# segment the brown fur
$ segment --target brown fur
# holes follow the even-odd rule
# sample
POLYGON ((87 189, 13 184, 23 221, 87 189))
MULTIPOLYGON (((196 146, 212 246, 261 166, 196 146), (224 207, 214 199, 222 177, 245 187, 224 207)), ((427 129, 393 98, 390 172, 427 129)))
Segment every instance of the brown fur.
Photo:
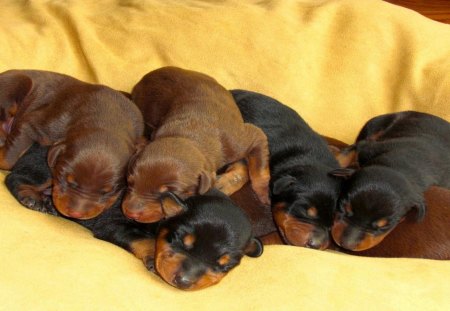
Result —
POLYGON ((48 160, 54 179, 53 197, 56 208, 66 216, 83 219, 95 217, 114 203, 124 186, 124 178, 129 158, 134 152, 137 141, 143 134, 143 117, 133 103, 120 93, 105 86, 86 83, 65 75, 52 72, 32 70, 11 70, 0 74, 0 101, 2 137, 7 138, 0 141, 0 169, 10 169, 35 141, 43 145, 52 145, 48 156, 48 160))
POLYGON ((165 217, 159 202, 160 195, 167 191, 171 191, 183 199, 196 194, 203 194, 214 185, 217 170, 226 165, 245 158, 247 159, 252 187, 264 204, 269 204, 268 185, 270 176, 268 143, 265 134, 258 128, 250 124, 245 124, 230 93, 212 78, 200 73, 173 67, 165 67, 146 74, 132 91, 132 98, 141 110, 148 130, 151 134, 152 140, 136 158, 130 166, 128 181, 129 190, 122 204, 125 215, 140 222, 155 222, 165 217))

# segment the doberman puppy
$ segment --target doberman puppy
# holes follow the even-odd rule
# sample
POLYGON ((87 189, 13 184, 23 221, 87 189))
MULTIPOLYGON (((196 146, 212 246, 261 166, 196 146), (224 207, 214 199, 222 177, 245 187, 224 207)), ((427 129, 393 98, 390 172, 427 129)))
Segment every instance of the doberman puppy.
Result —
POLYGON ((183 202, 172 193, 163 194, 162 203, 162 209, 175 207, 180 209, 175 216, 162 221, 158 234, 156 245, 155 266, 157 271, 164 280, 175 287, 187 290, 195 290, 216 284, 233 268, 237 266, 244 255, 252 257, 259 257, 263 251, 262 243, 253 236, 251 223, 243 211, 231 201, 231 199, 217 189, 213 188, 202 195, 191 196, 183 202))
MULTIPOLYGON (((332 229, 332 236, 336 243, 346 249, 356 251, 366 250, 380 243, 407 215, 410 211, 415 210, 415 218, 420 221, 424 218, 426 210, 423 194, 432 185, 450 188, 450 123, 436 116, 413 111, 405 111, 378 116, 368 121, 358 135, 356 143, 343 152, 339 158, 344 165, 356 164, 360 169, 348 168, 335 170, 331 174, 346 178, 343 188, 336 219, 332 229)), ((443 217, 447 214, 441 209, 443 217)))
MULTIPOLYGON (((269 153, 267 139, 263 132, 254 125, 244 123, 231 94, 216 81, 207 75, 174 67, 163 67, 145 75, 132 91, 132 99, 142 111, 147 128, 152 132, 151 142, 131 161, 128 178, 129 189, 123 203, 123 211, 127 216, 140 222, 154 222, 173 215, 164 213, 160 203, 161 193, 172 192, 183 200, 191 196, 205 193, 214 185, 217 170, 226 165, 245 158, 248 163, 248 171, 253 189, 263 203, 269 204, 268 192, 270 175, 269 168, 269 153)), ((232 192, 221 188, 226 193, 232 192)))
POLYGON ((125 179, 128 162, 143 135, 144 127, 142 115, 137 107, 128 99, 120 93, 105 86, 86 83, 65 75, 47 71, 29 70, 10 70, 0 74, 0 117, 1 121, 0 150, 0 169, 10 169, 34 142, 52 146, 48 154, 48 163, 52 170, 53 180, 53 199, 56 209, 65 216, 82 219, 93 218, 109 207, 117 200, 125 186, 125 179))
POLYGON ((329 171, 339 167, 338 163, 329 149, 325 140, 310 128, 306 123, 295 111, 272 98, 254 92, 239 90, 232 90, 231 92, 240 110, 245 122, 251 123, 261 128, 268 137, 270 153, 270 163, 271 179, 270 186, 273 216, 276 224, 285 241, 289 244, 319 249, 325 249, 329 243, 329 229, 332 225, 333 217, 339 194, 341 180, 329 175, 329 171))
MULTIPOLYGON (((57 216, 66 217, 57 211, 52 201, 51 190, 51 182, 52 176, 46 160, 49 147, 34 143, 28 150, 16 163, 9 174, 5 177, 5 183, 8 189, 12 194, 21 204, 30 209, 57 216)), ((137 258, 142 259, 148 269, 153 269, 155 240, 157 224, 146 224, 138 223, 125 217, 122 212, 120 197, 111 207, 99 215, 93 218, 85 220, 72 218, 69 219, 91 230, 96 238, 110 242, 121 247, 134 254, 137 258)))
MULTIPOLYGON (((328 249, 353 255, 369 257, 388 257, 419 258, 443 260, 450 260, 450 232, 447 227, 450 222, 450 190, 432 186, 425 193, 425 200, 427 207, 427 214, 422 222, 416 222, 413 217, 408 217, 395 228, 383 241, 372 248, 362 251, 351 251, 340 247, 331 240, 328 249)), ((285 244, 278 231, 270 225, 272 218, 270 215, 262 212, 255 213, 259 208, 264 209, 261 205, 259 201, 255 199, 250 188, 245 186, 231 197, 234 198, 239 196, 236 201, 245 211, 253 216, 251 220, 254 227, 255 235, 262 241, 264 245, 274 245, 285 244)))
MULTIPOLYGON (((251 224, 244 212, 225 195, 216 189, 211 189, 203 195, 192 196, 184 202, 169 191, 162 195, 162 209, 176 210, 176 216, 158 223, 149 224, 136 222, 124 216, 121 209, 121 200, 117 201, 112 207, 96 217, 88 220, 70 219, 92 231, 95 237, 115 244, 133 253, 137 258, 141 259, 149 270, 157 272, 166 282, 178 288, 188 290, 200 289, 216 284, 233 268, 237 266, 244 255, 255 257, 262 255, 263 247, 260 241, 253 236, 251 224)), ((5 183, 12 194, 23 204, 29 208, 54 215, 59 215, 53 206, 50 194, 51 189, 44 189, 47 180, 51 179, 51 173, 45 160, 48 148, 35 143, 16 164, 11 172, 6 178, 5 183)))
MULTIPOLYGON (((432 186, 425 193, 425 202, 427 206, 427 213, 425 218, 420 222, 416 222, 414 213, 408 214, 404 221, 398 224, 396 228, 380 243, 374 247, 363 251, 353 252, 340 247, 331 240, 330 242, 329 249, 353 255, 372 257, 398 257, 435 259, 446 260, 450 259, 450 231, 447 229, 450 222, 450 189, 432 186)), ((252 193, 251 188, 246 184, 242 189, 233 194, 232 198, 249 216, 251 220, 254 234, 262 241, 264 245, 279 244, 284 244, 283 240, 274 225, 270 211, 258 201, 252 193)), ((337 150, 345 149, 347 145, 334 139, 324 137, 328 142, 330 149, 337 150)))

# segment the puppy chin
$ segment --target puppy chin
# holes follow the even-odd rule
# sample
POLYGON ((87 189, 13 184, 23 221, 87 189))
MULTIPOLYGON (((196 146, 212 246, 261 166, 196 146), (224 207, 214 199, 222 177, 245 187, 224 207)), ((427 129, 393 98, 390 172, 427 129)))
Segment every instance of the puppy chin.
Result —
POLYGON ((67 193, 62 193, 58 186, 56 184, 53 189, 52 195, 54 204, 56 209, 62 214, 67 217, 79 219, 83 220, 90 219, 96 217, 102 213, 106 209, 112 206, 117 198, 117 196, 112 197, 104 204, 95 203, 95 200, 89 199, 80 198, 73 194, 67 193))
POLYGON ((353 251, 363 251, 372 248, 382 242, 383 239, 389 234, 392 229, 386 232, 379 234, 374 234, 363 230, 357 227, 350 225, 344 220, 337 220, 334 224, 331 232, 333 239, 340 247, 353 251))

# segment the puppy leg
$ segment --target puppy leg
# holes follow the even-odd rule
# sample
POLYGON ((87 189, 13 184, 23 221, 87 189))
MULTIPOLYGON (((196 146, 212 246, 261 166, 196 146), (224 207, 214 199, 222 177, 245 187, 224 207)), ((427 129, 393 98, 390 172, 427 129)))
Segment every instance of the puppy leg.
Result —
POLYGON ((269 150, 267 137, 261 129, 251 124, 245 123, 245 132, 240 141, 250 147, 248 148, 246 153, 248 166, 248 171, 252 187, 259 199, 263 204, 270 205, 269 192, 270 171, 269 160, 269 150))
POLYGON ((104 222, 99 222, 95 227, 91 229, 95 237, 121 247, 135 255, 138 259, 142 260, 147 269, 152 272, 155 272, 154 264, 155 250, 155 238, 144 231, 139 229, 137 226, 139 226, 122 219, 117 220, 115 220, 104 222))
POLYGON ((155 246, 156 244, 155 239, 147 238, 140 239, 134 240, 130 243, 130 251, 139 259, 141 259, 148 270, 155 273, 156 272, 155 265, 155 246))
POLYGON ((361 140, 375 141, 382 137, 384 133, 390 129, 395 123, 404 118, 405 114, 401 113, 394 113, 390 114, 378 116, 371 119, 364 125, 357 137, 356 142, 363 141, 361 140))
POLYGON ((44 213, 54 215, 58 215, 58 213, 54 207, 51 201, 51 193, 52 179, 50 179, 43 184, 37 185, 22 184, 18 185, 17 190, 17 195, 16 197, 21 204, 30 209, 44 213))
POLYGON ((335 146, 332 147, 337 149, 332 149, 330 145, 329 147, 339 164, 341 168, 353 167, 357 167, 358 158, 358 154, 354 145, 341 149, 336 148, 335 146))
POLYGON ((244 161, 240 161, 233 163, 227 167, 225 173, 218 175, 214 185, 214 187, 227 195, 231 195, 241 189, 245 183, 247 183, 249 179, 248 171, 248 167, 244 161))

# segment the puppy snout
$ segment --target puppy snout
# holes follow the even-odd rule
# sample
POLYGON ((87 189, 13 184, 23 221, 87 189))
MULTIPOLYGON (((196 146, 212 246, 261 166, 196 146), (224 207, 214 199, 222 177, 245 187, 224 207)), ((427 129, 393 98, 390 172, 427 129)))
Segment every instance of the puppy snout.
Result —
POLYGON ((323 250, 329 247, 329 235, 328 230, 323 230, 315 229, 318 231, 313 232, 307 242, 305 246, 308 248, 323 250))
POLYGON ((206 272, 206 270, 201 262, 192 258, 187 258, 183 263, 173 280, 175 286, 181 289, 188 289, 196 287, 196 283, 206 272))
POLYGON ((176 287, 182 289, 186 289, 190 287, 195 281, 192 277, 188 275, 183 274, 181 275, 177 275, 174 280, 174 283, 176 287))
POLYGON ((85 216, 85 213, 79 210, 68 209, 67 213, 68 215, 68 217, 77 218, 81 218, 85 216))

